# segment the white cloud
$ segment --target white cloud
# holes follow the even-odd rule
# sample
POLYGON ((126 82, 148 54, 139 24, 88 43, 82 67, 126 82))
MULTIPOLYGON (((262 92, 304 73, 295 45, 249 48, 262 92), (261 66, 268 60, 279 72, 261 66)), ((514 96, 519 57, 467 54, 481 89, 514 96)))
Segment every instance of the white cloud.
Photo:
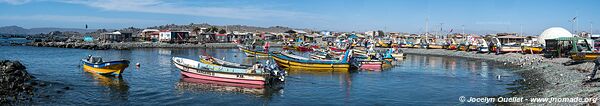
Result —
POLYGON ((178 4, 174 2, 170 1, 162 0, 82 0, 65 0, 60 2, 75 4, 79 4, 110 11, 140 12, 147 13, 172 14, 177 15, 200 16, 214 17, 227 18, 238 19, 261 20, 270 20, 274 18, 293 20, 296 19, 315 19, 319 18, 314 15, 307 13, 289 11, 277 10, 271 10, 259 8, 247 7, 238 7, 234 8, 230 7, 213 7, 191 6, 183 4, 178 4))
POLYGON ((19 5, 31 2, 31 0, 0 0, 0 3, 6 3, 14 5, 19 5))
POLYGON ((137 19, 117 18, 96 17, 92 16, 75 16, 55 15, 32 15, 28 16, 8 15, 0 15, 0 19, 3 20, 17 20, 38 21, 46 21, 67 22, 72 22, 93 23, 110 23, 121 24, 142 23, 158 23, 163 21, 157 20, 153 20, 137 19))

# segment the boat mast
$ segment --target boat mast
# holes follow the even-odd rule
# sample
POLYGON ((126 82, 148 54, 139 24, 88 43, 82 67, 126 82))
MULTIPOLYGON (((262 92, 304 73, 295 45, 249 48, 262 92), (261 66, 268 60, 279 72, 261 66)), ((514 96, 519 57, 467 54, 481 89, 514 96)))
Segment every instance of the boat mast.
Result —
POLYGON ((523 36, 523 28, 521 23, 520 26, 520 36, 523 36))
POLYGON ((428 34, 428 23, 429 15, 426 19, 425 26, 425 36, 429 35, 428 34))

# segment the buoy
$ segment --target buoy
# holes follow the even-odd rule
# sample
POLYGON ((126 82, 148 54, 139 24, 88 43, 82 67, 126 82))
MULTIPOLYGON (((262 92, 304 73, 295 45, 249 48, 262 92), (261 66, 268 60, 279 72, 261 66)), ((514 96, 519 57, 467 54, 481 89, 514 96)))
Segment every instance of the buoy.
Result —
POLYGON ((500 80, 501 79, 501 75, 497 75, 497 79, 500 80))
POLYGON ((140 63, 136 63, 136 68, 140 68, 140 63))

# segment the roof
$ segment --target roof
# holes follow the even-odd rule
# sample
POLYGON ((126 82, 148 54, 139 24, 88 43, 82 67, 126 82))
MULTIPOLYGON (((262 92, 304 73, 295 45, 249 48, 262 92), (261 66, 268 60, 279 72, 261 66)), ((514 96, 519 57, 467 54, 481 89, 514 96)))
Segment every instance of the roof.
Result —
POLYGON ((292 30, 295 31, 297 33, 308 33, 302 30, 292 30))
POLYGON ((541 41, 539 42, 543 44, 546 42, 543 40, 548 39, 553 39, 561 37, 573 37, 573 35, 567 30, 563 28, 559 27, 552 27, 543 31, 539 37, 538 36, 538 41, 541 41))
POLYGON ((513 35, 507 35, 505 36, 499 36, 496 38, 508 38, 511 39, 509 38, 520 39, 525 39, 526 37, 517 36, 513 35))
POLYGON ((554 40, 566 41, 573 40, 585 40, 585 38, 575 37, 561 37, 553 39, 554 40))
POLYGON ((145 29, 141 32, 159 32, 161 30, 155 29, 145 29))

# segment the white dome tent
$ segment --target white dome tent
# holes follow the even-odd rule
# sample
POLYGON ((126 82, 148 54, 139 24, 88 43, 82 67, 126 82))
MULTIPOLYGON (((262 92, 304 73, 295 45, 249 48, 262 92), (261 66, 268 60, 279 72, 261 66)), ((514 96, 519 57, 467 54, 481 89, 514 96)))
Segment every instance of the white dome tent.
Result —
POLYGON ((551 27, 551 28, 544 30, 538 38, 538 42, 545 45, 545 39, 553 39, 561 37, 573 37, 573 34, 572 34, 567 30, 561 27, 551 27))

